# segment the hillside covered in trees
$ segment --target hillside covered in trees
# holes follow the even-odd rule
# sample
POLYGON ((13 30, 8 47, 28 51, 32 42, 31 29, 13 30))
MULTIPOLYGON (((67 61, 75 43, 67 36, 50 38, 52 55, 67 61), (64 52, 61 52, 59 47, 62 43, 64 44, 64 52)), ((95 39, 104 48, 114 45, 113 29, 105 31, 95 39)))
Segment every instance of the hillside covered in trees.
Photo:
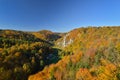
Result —
POLYGON ((81 28, 75 29, 69 32, 64 36, 56 41, 55 44, 56 47, 61 49, 62 51, 58 53, 61 60, 60 60, 56 63, 54 63, 48 66, 44 66, 46 67, 41 71, 33 75, 29 76, 28 80, 119 80, 120 78, 120 31, 120 27, 114 27, 116 26, 111 27, 108 26, 104 27, 95 27, 81 28))
MULTIPOLYGON (((54 43, 53 45, 52 40, 49 40, 49 41, 42 37, 40 38, 39 36, 39 38, 33 35, 32 32, 27 32, 11 30, 0 30, 0 80, 27 80, 29 75, 32 74, 34 74, 39 71, 43 69, 44 67, 45 66, 56 62, 60 59, 57 53, 58 50, 54 48, 53 47, 54 43)), ((46 35, 45 36, 47 36, 48 31, 45 31, 46 35)), ((40 34, 42 35, 44 36, 44 34, 40 34)), ((52 33, 51 36, 52 38, 52 33)), ((55 40, 57 39, 56 37, 55 40)))
POLYGON ((36 32, 28 32, 12 30, 0 30, 0 80, 119 80, 120 78, 120 27, 118 26, 114 26, 112 27, 107 26, 103 27, 96 27, 78 28, 66 33, 56 33, 46 30, 44 30, 36 32))

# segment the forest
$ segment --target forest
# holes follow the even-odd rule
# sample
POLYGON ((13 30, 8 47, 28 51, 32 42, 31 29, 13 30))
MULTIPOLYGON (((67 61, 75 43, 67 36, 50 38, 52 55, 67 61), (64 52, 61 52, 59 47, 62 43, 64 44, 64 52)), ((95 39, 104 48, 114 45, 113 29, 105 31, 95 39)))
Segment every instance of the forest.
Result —
POLYGON ((83 28, 85 27, 78 28, 65 33, 58 33, 46 30, 42 30, 37 32, 30 32, 11 30, 0 30, 0 80, 120 80, 120 30, 119 32, 120 28, 119 26, 105 26, 101 27, 89 27, 83 28))

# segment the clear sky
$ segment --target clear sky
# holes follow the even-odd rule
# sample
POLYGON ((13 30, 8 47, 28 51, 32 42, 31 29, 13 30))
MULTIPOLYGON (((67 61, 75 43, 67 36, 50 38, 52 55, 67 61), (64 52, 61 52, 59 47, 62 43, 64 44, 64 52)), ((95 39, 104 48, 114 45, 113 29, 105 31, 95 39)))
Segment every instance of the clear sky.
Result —
POLYGON ((44 29, 51 30, 57 32, 65 32, 71 30, 75 28, 81 27, 92 26, 105 26, 110 25, 110 26, 114 25, 116 26, 120 25, 120 0, 0 0, 0 29, 12 29, 16 30, 33 31, 38 31, 44 29))

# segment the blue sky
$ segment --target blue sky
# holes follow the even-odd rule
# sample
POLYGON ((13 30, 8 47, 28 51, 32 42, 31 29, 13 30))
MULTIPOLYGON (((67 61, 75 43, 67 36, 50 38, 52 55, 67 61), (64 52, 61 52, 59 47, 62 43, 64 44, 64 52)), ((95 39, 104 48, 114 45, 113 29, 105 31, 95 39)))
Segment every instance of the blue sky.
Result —
POLYGON ((120 0, 0 0, 0 29, 10 29, 28 31, 38 31, 44 29, 51 30, 57 32, 66 32, 71 30, 75 28, 81 27, 92 26, 119 26, 120 24, 120 0))

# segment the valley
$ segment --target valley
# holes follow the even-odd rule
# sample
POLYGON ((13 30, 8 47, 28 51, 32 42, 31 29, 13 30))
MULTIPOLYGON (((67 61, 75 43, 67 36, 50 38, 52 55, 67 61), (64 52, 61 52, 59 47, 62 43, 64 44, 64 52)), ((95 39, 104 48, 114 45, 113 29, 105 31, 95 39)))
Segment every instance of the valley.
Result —
POLYGON ((120 27, 118 26, 107 26, 103 27, 94 27, 78 28, 65 33, 58 33, 46 30, 42 30, 37 32, 28 32, 12 30, 0 30, 0 80, 119 80, 120 78, 120 27))

